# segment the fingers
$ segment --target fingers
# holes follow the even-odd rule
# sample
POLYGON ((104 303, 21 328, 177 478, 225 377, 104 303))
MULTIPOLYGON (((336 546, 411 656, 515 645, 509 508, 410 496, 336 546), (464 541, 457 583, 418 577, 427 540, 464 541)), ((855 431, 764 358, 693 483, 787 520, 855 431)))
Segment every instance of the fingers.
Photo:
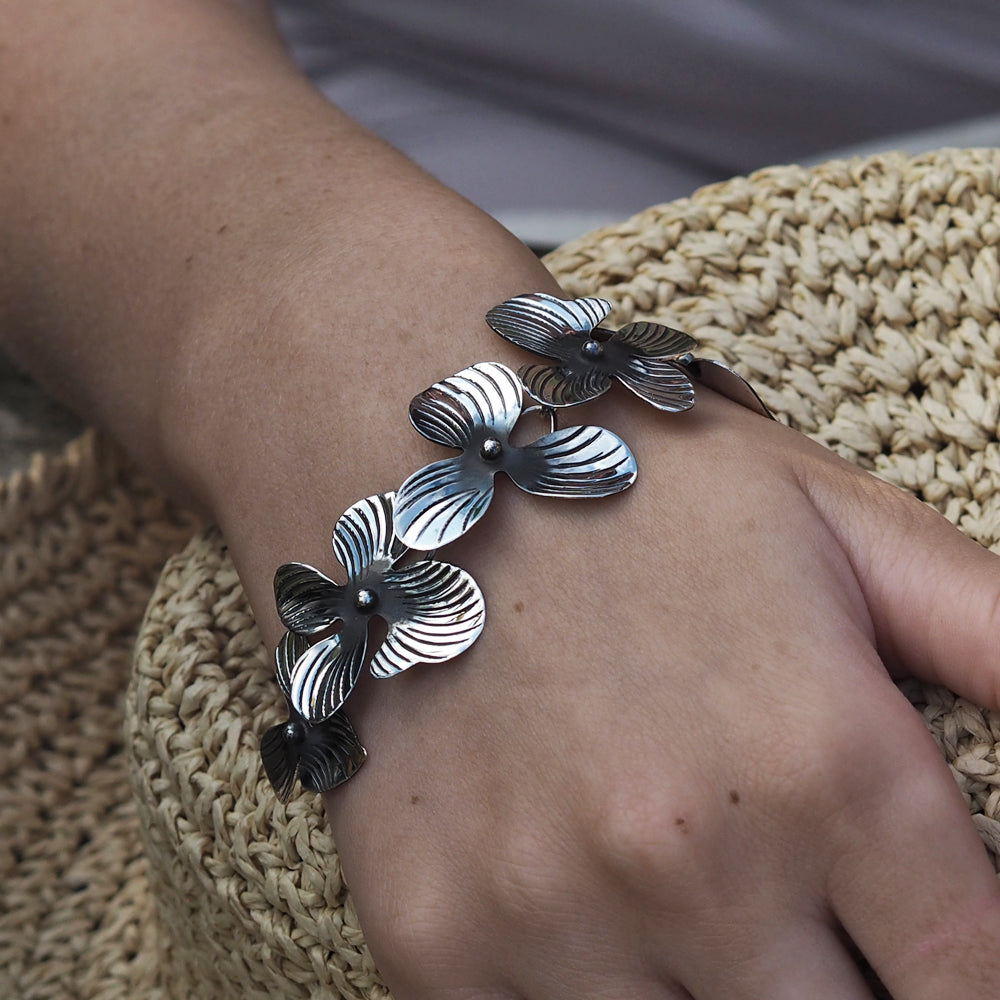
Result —
MULTIPOLYGON (((803 917, 792 923, 783 924, 771 939, 762 941, 736 934, 726 949, 726 962, 710 961, 702 964, 695 975, 697 980, 687 980, 687 986, 695 1000, 861 1000, 873 1000, 873 995, 843 942, 832 927, 815 917, 803 917)), ((767 934, 767 925, 762 912, 755 923, 756 932, 767 934)))
POLYGON ((683 987, 675 983, 660 981, 651 975, 641 977, 623 970, 626 962, 623 956, 622 968, 613 961, 603 964, 591 963, 591 968, 569 972, 560 964, 554 963, 550 976, 532 976, 529 984, 517 993, 518 1000, 699 1000, 683 987))
POLYGON ((947 768, 924 731, 919 718, 900 697, 897 709, 880 712, 880 735, 872 744, 871 780, 858 786, 861 793, 829 826, 838 860, 830 875, 830 899, 837 916, 896 1000, 936 1000, 948 996, 993 996, 1000 992, 1000 952, 992 944, 1000 935, 1000 891, 990 861, 968 817, 966 807, 947 768))
POLYGON ((807 476, 807 491, 848 554, 868 605, 882 658, 897 672, 901 669, 934 683, 940 683, 980 704, 1000 708, 1000 558, 964 535, 933 510, 902 491, 847 466, 831 455, 826 461, 841 465, 839 476, 807 476))

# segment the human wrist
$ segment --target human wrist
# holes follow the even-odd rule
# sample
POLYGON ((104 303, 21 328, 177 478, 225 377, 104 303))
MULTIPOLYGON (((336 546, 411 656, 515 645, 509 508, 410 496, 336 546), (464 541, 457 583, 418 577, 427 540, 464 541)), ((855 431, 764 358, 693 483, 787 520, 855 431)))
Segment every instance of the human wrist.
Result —
POLYGON ((341 711, 367 667, 376 678, 394 676, 419 663, 443 663, 465 652, 479 637, 485 621, 485 602, 475 579, 463 569, 429 555, 457 541, 482 518, 495 499, 497 473, 503 472, 524 492, 538 497, 599 499, 621 493, 636 480, 636 460, 626 443, 613 432, 590 423, 556 428, 557 414, 603 396, 619 380, 634 396, 661 414, 686 412, 695 404, 694 381, 705 377, 723 393, 768 417, 768 412, 750 386, 725 366, 695 357, 696 340, 681 332, 649 321, 628 324, 615 332, 603 324, 612 304, 596 297, 569 301, 543 292, 513 297, 486 313, 487 324, 507 341, 554 361, 550 364, 521 367, 518 374, 498 362, 478 363, 436 383, 409 402, 410 421, 425 439, 461 451, 459 456, 425 463, 396 488, 366 495, 349 506, 337 522, 332 543, 346 584, 300 559, 282 564, 274 577, 277 610, 287 632, 276 648, 277 681, 289 705, 290 719, 266 733, 260 747, 269 778, 282 798, 290 794, 297 773, 308 790, 326 790, 350 778, 364 761, 364 750, 341 711), (522 446, 513 436, 524 415, 539 408, 551 421, 550 432, 522 446), (371 621, 379 617, 388 631, 369 647, 371 621))
MULTIPOLYGON (((379 285, 367 268, 350 288, 341 277, 345 263, 327 246, 314 245, 307 259, 286 270, 280 260, 266 279, 252 285, 248 299, 205 319, 201 330, 191 332, 189 353, 183 360, 171 414, 164 424, 174 469, 226 530, 257 614, 277 628, 270 597, 271 576, 278 562, 328 553, 330 530, 339 514, 360 497, 395 487, 415 466, 438 457, 433 447, 408 428, 406 405, 419 389, 480 359, 494 357, 514 363, 520 352, 491 335, 482 318, 489 305, 527 287, 557 287, 535 258, 489 220, 472 219, 473 226, 484 226, 476 247, 460 246, 446 233, 427 232, 420 242, 433 267, 414 245, 394 247, 397 264, 390 294, 380 294, 379 285)), ((467 241, 470 227, 455 230, 467 241)))

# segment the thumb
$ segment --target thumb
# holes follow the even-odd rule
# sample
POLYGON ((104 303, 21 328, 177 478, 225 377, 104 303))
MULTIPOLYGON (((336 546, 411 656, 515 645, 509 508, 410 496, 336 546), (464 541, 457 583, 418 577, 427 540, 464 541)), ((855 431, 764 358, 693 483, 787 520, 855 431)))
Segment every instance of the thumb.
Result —
POLYGON ((871 615, 880 654, 895 677, 908 674, 944 686, 984 706, 1000 708, 1000 557, 960 532, 941 515, 911 495, 850 466, 820 490, 807 490, 849 557, 871 615))

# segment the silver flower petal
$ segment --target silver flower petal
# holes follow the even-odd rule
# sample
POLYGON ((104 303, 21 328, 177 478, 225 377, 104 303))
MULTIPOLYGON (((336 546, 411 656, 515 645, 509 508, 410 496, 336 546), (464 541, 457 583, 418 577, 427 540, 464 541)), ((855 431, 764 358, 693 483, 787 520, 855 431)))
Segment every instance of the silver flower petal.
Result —
POLYGON ((367 641, 367 626, 362 626, 327 638, 310 647, 299 657, 292 671, 290 701, 292 708, 311 724, 322 722, 339 710, 354 686, 364 665, 367 641))
POLYGON ((311 566, 301 563, 286 563, 279 567, 274 577, 274 589, 277 611, 284 625, 293 632, 310 635, 323 631, 342 618, 346 605, 345 589, 311 566))
POLYGON ((487 362, 474 365, 434 385, 414 398, 410 405, 410 417, 413 424, 422 435, 439 444, 463 449, 469 446, 478 429, 488 425, 494 432, 506 434, 512 429, 520 414, 522 398, 521 385, 514 373, 499 363, 487 362))
POLYGON ((633 356, 615 373, 621 382, 635 394, 658 409, 669 412, 680 412, 691 408, 695 401, 695 391, 688 373, 679 364, 672 361, 655 357, 645 357, 633 356))
POLYGON ((392 528, 394 495, 390 492, 365 498, 351 506, 341 517, 335 526, 333 544, 336 556, 347 571, 348 579, 353 581, 371 569, 384 573, 406 550, 395 536, 392 528))
POLYGON ((424 560, 394 571, 385 581, 388 633, 369 666, 376 678, 392 676, 418 663, 442 662, 453 658, 471 646, 481 633, 485 622, 485 602, 477 584, 466 571, 446 563, 424 560))
POLYGON ((491 309, 486 316, 486 321, 493 330, 516 345, 548 357, 563 358, 560 342, 568 333, 588 333, 596 328, 611 311, 611 303, 601 298, 584 298, 566 301, 544 293, 531 293, 517 296, 491 309))
POLYGON ((644 357, 671 358, 677 360, 693 351, 698 346, 696 340, 684 332, 656 323, 645 321, 639 321, 624 325, 614 336, 614 339, 644 357))
POLYGON ((558 407, 572 406, 595 399, 607 392, 613 383, 612 375, 595 367, 573 371, 562 367, 550 365, 525 365, 518 371, 518 375, 528 395, 543 405, 558 407))
MULTIPOLYGON (((279 800, 288 801, 297 777, 307 790, 318 792, 332 788, 353 776, 364 762, 366 753, 346 715, 337 713, 322 723, 311 725, 292 709, 292 717, 285 722, 272 727, 262 736, 260 744, 262 763, 279 800)), ((277 646, 275 658, 277 682, 287 701, 291 699, 291 676, 295 663, 310 646, 304 638, 291 632, 286 632, 277 646)))
POLYGON ((311 644, 302 636, 287 630, 276 648, 275 658, 276 664, 276 678, 280 689, 287 700, 291 700, 291 684, 292 672, 297 661, 308 649, 311 644))
POLYGON ((430 464, 409 477, 396 492, 394 523, 396 534, 408 548, 429 551, 445 545, 461 536, 483 516, 493 497, 493 472, 476 463, 467 461, 464 455, 430 464))
POLYGON ((346 715, 338 713, 322 723, 313 726, 296 719, 272 727, 261 737, 260 752, 265 771, 280 801, 288 801, 297 777, 306 790, 314 792, 327 791, 352 777, 363 764, 367 755, 346 715))
POLYGON ((347 716, 341 711, 318 725, 309 727, 299 761, 299 779, 305 790, 317 793, 329 790, 343 783, 353 776, 365 762, 367 754, 347 716))
POLYGON ((603 428, 588 426, 579 426, 557 430, 516 451, 504 469, 522 490, 536 495, 572 498, 603 497, 623 491, 634 483, 637 472, 635 459, 627 445, 613 433, 603 428))
POLYGON ((291 795, 299 772, 300 755, 299 750, 305 731, 290 720, 269 728, 261 737, 259 750, 265 771, 279 801, 286 802, 291 795))

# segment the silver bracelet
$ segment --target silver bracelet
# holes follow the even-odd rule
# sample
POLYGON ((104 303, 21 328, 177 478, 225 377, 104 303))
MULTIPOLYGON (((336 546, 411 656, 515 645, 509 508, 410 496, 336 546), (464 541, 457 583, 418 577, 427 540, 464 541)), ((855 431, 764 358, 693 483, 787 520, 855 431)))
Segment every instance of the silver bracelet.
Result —
POLYGON ((485 625, 485 603, 477 583, 465 570, 434 558, 436 551, 461 537, 484 515, 492 500, 495 474, 503 471, 521 490, 540 497, 599 498, 622 492, 634 483, 638 469, 629 447, 611 431, 596 426, 557 427, 557 413, 604 395, 616 381, 659 410, 678 413, 695 405, 694 380, 769 418, 771 414, 750 385, 724 364, 692 355, 698 343, 685 333, 651 322, 633 322, 616 331, 599 326, 613 308, 605 299, 589 298, 565 301, 543 293, 520 295, 490 310, 485 319, 494 331, 520 347, 550 359, 550 364, 524 364, 516 374, 498 362, 478 363, 430 387, 410 401, 411 424, 427 439, 460 452, 416 471, 397 490, 368 497, 352 505, 338 520, 333 535, 334 552, 348 578, 343 585, 302 562, 280 566, 273 580, 277 610, 287 630, 275 653, 277 682, 288 704, 289 719, 265 732, 259 744, 264 768, 280 800, 288 800, 297 777, 305 789, 319 793, 343 783, 361 767, 367 755, 342 708, 366 665, 377 678, 391 677, 418 663, 444 663, 470 648, 485 625), (511 435, 522 416, 537 411, 549 419, 550 431, 527 445, 513 445, 511 435), (369 650, 369 622, 381 617, 387 632, 377 648, 369 650))

